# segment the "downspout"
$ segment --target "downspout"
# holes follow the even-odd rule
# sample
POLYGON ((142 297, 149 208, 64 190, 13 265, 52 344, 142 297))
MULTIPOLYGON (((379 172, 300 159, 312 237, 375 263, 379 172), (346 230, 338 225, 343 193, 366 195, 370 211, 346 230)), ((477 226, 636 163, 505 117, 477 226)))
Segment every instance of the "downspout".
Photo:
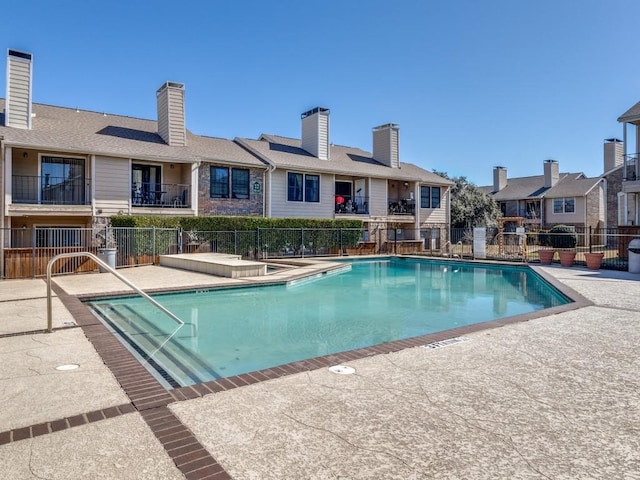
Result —
POLYGON ((271 218, 272 200, 272 172, 276 170, 276 166, 270 163, 269 164, 263 175, 264 177, 268 176, 268 182, 263 181, 263 198, 267 198, 267 202, 263 202, 263 217, 271 218), (266 190, 266 185, 269 185, 268 192, 266 190), (266 210, 268 206, 268 211, 266 210))
MULTIPOLYGON (((604 186, 603 189, 604 195, 603 193, 604 207, 605 211, 604 214, 604 224, 605 232, 608 227, 608 203, 609 205, 608 198, 608 183, 606 179, 602 177, 601 181, 602 181, 604 186)), ((616 207, 617 205, 617 197, 616 199, 616 207)))
POLYGON ((0 279, 1 281, 4 277, 5 235, 5 186, 6 182, 5 161, 5 153, 4 136, 0 136, 0 176, 2 180, 2 185, 0 199, 0 279))

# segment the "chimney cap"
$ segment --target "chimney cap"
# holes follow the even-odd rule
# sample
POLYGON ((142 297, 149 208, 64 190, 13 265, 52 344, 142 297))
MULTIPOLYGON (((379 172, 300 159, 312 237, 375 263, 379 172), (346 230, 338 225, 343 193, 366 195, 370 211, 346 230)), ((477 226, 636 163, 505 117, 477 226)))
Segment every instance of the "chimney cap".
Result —
POLYGON ((314 114, 319 113, 329 112, 328 108, 319 107, 315 107, 315 108, 301 114, 301 118, 303 119, 314 114))
POLYGON ((494 166, 494 169, 506 169, 506 167, 502 166, 494 166))
POLYGON ((184 86, 185 86, 183 83, 166 81, 157 91, 157 95, 158 94, 165 89, 170 88, 176 88, 182 90, 184 90, 184 86))
POLYGON ((556 160, 552 159, 548 159, 543 162, 545 163, 559 163, 556 160))
POLYGON ((610 138, 603 140, 608 143, 623 143, 623 141, 619 139, 615 138, 610 138))
POLYGON ((24 59, 29 61, 32 60, 32 54, 15 50, 11 49, 8 49, 8 55, 11 56, 24 59))
POLYGON ((374 127, 373 126, 373 131, 375 131, 389 128, 393 128, 397 129, 399 128, 399 124, 393 123, 389 123, 374 127))

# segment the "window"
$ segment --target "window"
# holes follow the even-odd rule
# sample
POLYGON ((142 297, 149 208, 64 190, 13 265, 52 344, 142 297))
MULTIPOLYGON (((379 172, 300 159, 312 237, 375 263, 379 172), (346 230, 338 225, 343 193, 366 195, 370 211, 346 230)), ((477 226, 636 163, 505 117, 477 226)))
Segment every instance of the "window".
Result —
POLYGON ((287 197, 288 201, 303 202, 303 193, 302 189, 303 175, 296 173, 288 173, 288 192, 287 197))
POLYGON ((554 213, 575 213, 575 198, 557 198, 553 200, 553 209, 554 213))
POLYGON ((232 178, 231 182, 232 186, 232 198, 241 199, 249 199, 249 182, 250 178, 248 169, 242 169, 232 168, 232 178))
POLYGON ((69 204, 78 205, 85 204, 85 163, 84 159, 76 158, 68 158, 49 156, 42 156, 41 163, 41 199, 42 203, 53 204, 69 204))
POLYGON ((441 191, 440 187, 435 187, 421 186, 420 195, 420 208, 440 208, 441 200, 441 191))
POLYGON ((287 201, 306 202, 320 202, 320 179, 319 175, 304 174, 289 172, 288 175, 287 201))
POLYGON ((229 198, 229 169, 226 167, 218 167, 212 166, 210 169, 210 198, 229 198))
POLYGON ((440 202, 441 196, 440 187, 431 187, 431 208, 439 208, 440 206, 440 202))
POLYGON ((210 169, 210 198, 217 198, 250 199, 249 191, 250 177, 250 173, 248 169, 244 169, 232 168, 230 173, 229 168, 225 167, 212 166, 210 169))
POLYGON ((319 202, 319 183, 320 179, 318 175, 305 175, 305 202, 319 202))

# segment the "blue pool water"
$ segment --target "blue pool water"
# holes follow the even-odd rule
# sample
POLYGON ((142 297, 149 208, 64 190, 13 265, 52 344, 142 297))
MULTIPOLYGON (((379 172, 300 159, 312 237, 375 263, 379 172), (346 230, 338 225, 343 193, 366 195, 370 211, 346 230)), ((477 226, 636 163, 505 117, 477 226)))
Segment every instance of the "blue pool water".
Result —
POLYGON ((141 298, 114 298, 91 301, 90 306, 105 323, 126 339, 126 343, 144 358, 151 355, 150 363, 169 385, 180 386, 236 375, 301 360, 530 312, 564 304, 570 301, 527 267, 518 267, 396 258, 347 262, 341 271, 286 285, 266 286, 156 295, 156 299, 186 323, 178 329, 176 323, 141 298))

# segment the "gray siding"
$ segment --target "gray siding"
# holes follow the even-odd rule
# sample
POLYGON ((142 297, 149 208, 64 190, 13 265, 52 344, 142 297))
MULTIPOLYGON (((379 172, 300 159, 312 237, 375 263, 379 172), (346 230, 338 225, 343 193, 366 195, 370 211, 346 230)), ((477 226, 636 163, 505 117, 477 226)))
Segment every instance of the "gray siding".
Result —
POLYGON ((334 193, 334 175, 320 175, 320 202, 292 202, 287 200, 287 170, 277 170, 272 173, 271 182, 271 216, 281 218, 333 218, 335 206, 334 193))
POLYGON ((329 158, 329 116, 328 112, 319 112, 307 116, 302 119, 302 140, 301 147, 316 157, 325 160, 329 158))
MULTIPOLYGON (((449 190, 444 187, 441 187, 441 200, 440 207, 435 209, 427 209, 419 208, 419 223, 422 224, 426 223, 431 224, 447 223, 448 218, 449 190)), ((419 197, 417 201, 419 206, 420 201, 419 197)))
POLYGON ((558 224, 569 224, 571 225, 584 224, 586 220, 585 215, 585 197, 568 197, 571 198, 575 198, 575 212, 571 213, 554 213, 553 208, 554 199, 550 198, 545 198, 545 216, 544 220, 545 224, 549 224, 553 225, 558 224))
POLYGON ((10 53, 8 57, 7 74, 7 96, 5 125, 10 127, 26 129, 31 129, 31 95, 32 73, 32 65, 31 56, 27 59, 15 56, 10 53))
POLYGON ((392 168, 398 168, 399 164, 399 130, 397 126, 393 124, 389 124, 379 127, 375 127, 373 131, 373 158, 378 161, 392 168))
POLYGON ((95 156, 95 188, 94 199, 95 207, 103 210, 103 215, 115 215, 121 210, 128 210, 131 193, 130 164, 128 159, 99 156, 95 156))
POLYGON ((182 84, 167 82, 157 91, 158 127, 158 134, 164 139, 166 143, 172 146, 186 146, 185 116, 184 107, 184 90, 182 84))
POLYGON ((387 179, 378 179, 372 178, 370 185, 371 186, 370 193, 370 200, 369 205, 371 216, 386 216, 388 212, 387 189, 387 179))

